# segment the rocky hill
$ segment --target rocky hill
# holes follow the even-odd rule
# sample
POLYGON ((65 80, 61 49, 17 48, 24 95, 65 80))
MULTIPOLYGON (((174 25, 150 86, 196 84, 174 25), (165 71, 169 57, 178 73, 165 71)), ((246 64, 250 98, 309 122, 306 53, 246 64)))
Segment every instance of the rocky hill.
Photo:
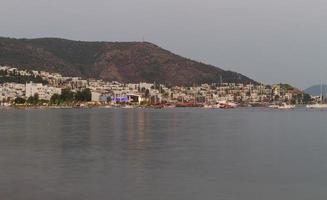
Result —
POLYGON ((190 85, 195 84, 219 82, 221 75, 224 82, 249 83, 249 82, 256 83, 256 82, 238 73, 230 71, 226 71, 216 67, 181 57, 150 43, 144 42, 88 42, 76 41, 54 38, 30 39, 22 39, 0 38, 0 65, 8 65, 23 68, 41 70, 60 73, 71 76, 80 76, 86 78, 99 78, 110 81, 131 82, 137 82, 141 81, 152 82, 156 81, 170 85, 190 85))

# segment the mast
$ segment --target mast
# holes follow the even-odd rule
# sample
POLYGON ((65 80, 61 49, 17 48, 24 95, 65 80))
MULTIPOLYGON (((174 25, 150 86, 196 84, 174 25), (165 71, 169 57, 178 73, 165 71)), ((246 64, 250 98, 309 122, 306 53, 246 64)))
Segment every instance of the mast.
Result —
POLYGON ((322 79, 321 81, 320 89, 321 93, 320 96, 321 104, 323 104, 323 92, 322 79))
POLYGON ((221 74, 220 76, 220 85, 221 87, 223 83, 223 79, 221 74))

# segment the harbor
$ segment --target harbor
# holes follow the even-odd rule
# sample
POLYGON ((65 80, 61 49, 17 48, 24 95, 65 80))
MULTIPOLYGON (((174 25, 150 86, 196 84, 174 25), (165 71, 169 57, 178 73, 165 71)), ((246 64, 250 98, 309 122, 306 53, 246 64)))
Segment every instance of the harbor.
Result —
POLYGON ((156 82, 150 83, 143 82, 137 83, 122 83, 115 81, 110 82, 96 79, 84 79, 80 77, 67 77, 60 74, 43 71, 24 70, 7 66, 0 66, 0 72, 2 80, 10 80, 12 81, 0 83, 0 105, 5 107, 24 108, 32 107, 37 108, 49 107, 50 108, 90 108, 94 107, 105 108, 113 108, 117 107, 126 108, 158 108, 185 107, 215 109, 231 109, 243 107, 257 107, 281 109, 293 109, 297 107, 307 106, 307 108, 315 108, 320 109, 327 108, 322 95, 318 96, 311 96, 298 89, 286 84, 281 84, 267 85, 256 83, 226 83, 220 75, 218 83, 210 83, 194 84, 190 86, 167 85, 156 82))

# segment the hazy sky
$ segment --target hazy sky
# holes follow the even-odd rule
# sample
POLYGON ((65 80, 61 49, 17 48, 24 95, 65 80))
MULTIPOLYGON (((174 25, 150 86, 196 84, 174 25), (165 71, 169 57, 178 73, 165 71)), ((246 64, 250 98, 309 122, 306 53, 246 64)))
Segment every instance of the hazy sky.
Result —
POLYGON ((34 37, 60 37, 78 40, 127 41, 141 41, 143 37, 149 41, 183 56, 215 65, 224 69, 237 71, 265 83, 287 82, 303 88, 315 83, 319 83, 322 78, 327 83, 327 2, 323 0, 0 0, 0 36, 36 38, 34 37))

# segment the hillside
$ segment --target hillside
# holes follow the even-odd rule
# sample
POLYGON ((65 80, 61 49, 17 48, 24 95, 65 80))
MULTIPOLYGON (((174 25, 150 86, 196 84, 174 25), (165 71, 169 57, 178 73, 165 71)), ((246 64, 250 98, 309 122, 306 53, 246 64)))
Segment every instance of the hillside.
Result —
POLYGON ((205 64, 181 57, 150 43, 144 42, 88 42, 76 41, 54 38, 30 39, 22 39, 0 38, 0 65, 8 65, 23 68, 41 70, 60 73, 71 76, 80 76, 86 78, 99 78, 110 81, 133 82, 145 81, 150 82, 156 81, 162 83, 173 85, 187 85, 218 82, 221 75, 224 82, 249 83, 249 82, 256 83, 256 82, 238 73, 230 71, 226 71, 210 65, 205 64))
MULTIPOLYGON (((320 96, 321 94, 321 85, 315 85, 313 86, 312 86, 304 90, 304 92, 311 95, 312 96, 320 96)), ((322 92, 324 96, 326 96, 327 86, 327 85, 323 85, 322 88, 322 92)))

